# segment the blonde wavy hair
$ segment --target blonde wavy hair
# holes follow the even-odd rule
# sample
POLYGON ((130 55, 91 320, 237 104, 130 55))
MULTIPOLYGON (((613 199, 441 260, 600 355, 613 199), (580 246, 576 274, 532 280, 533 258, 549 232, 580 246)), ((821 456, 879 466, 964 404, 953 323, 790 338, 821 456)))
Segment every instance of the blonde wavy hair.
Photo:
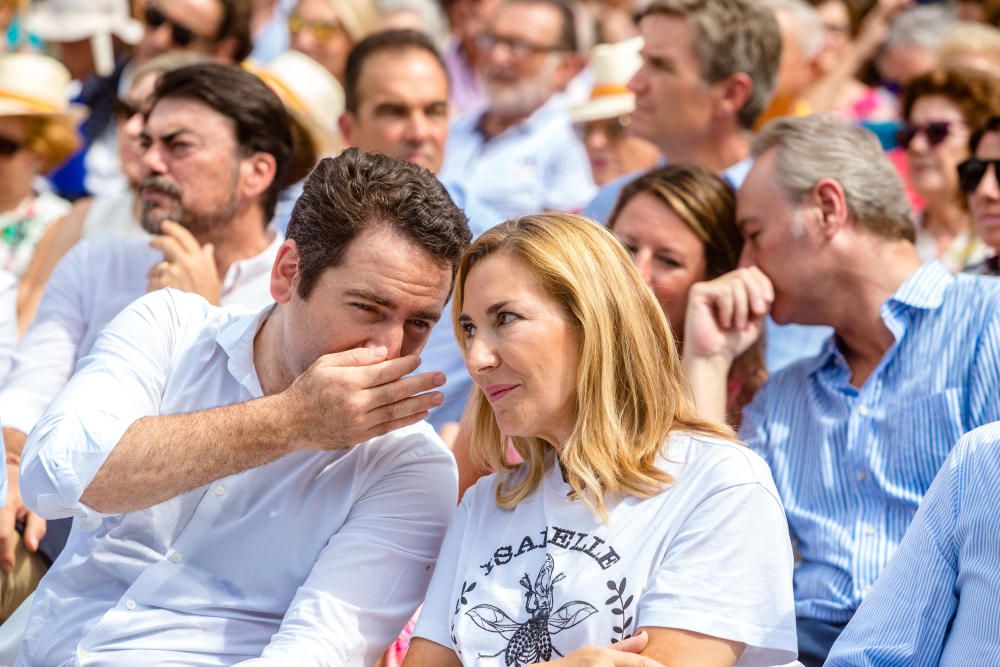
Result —
MULTIPOLYGON (((575 498, 582 499, 603 521, 608 519, 604 500, 607 495, 646 497, 657 495, 673 479, 658 467, 657 459, 670 432, 685 431, 736 440, 730 427, 700 419, 689 396, 671 331, 663 312, 619 242, 609 231, 580 216, 547 212, 508 221, 485 232, 464 254, 456 276, 453 313, 456 336, 464 350, 466 334, 458 322, 464 303, 466 278, 479 261, 504 252, 530 268, 539 286, 561 305, 579 340, 580 358, 574 401, 576 421, 570 437, 562 445, 558 459, 575 498)), ((476 465, 496 471, 499 478, 496 494, 497 505, 510 510, 536 490, 550 465, 555 464, 555 448, 537 437, 510 437, 514 448, 524 461, 517 465, 506 461, 507 442, 481 389, 475 391, 468 412, 472 459, 476 465)))

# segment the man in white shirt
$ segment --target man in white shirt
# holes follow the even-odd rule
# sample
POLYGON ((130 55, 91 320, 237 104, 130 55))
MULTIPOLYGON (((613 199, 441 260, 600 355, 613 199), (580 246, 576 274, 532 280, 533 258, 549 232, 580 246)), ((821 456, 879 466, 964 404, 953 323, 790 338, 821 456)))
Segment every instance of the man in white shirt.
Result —
POLYGON ((79 360, 88 353, 102 328, 127 305, 147 291, 169 286, 200 294, 212 302, 258 308, 271 301, 268 286, 270 267, 283 239, 266 228, 290 161, 291 139, 288 117, 280 100, 258 78, 235 66, 204 63, 163 75, 148 115, 139 195, 143 227, 157 235, 151 243, 144 240, 105 239, 77 244, 58 264, 46 288, 34 322, 16 348, 12 369, 0 392, 0 418, 8 451, 7 474, 11 482, 6 507, 0 511, 0 568, 14 567, 14 550, 21 537, 15 530, 15 517, 25 522, 23 541, 29 551, 35 551, 45 530, 45 522, 23 510, 17 487, 17 461, 26 438, 48 404, 69 378, 79 360))
POLYGON ((307 180, 271 272, 270 289, 276 303, 256 313, 214 307, 195 295, 164 289, 135 302, 110 324, 33 432, 26 446, 21 480, 28 505, 45 518, 77 516, 68 544, 37 590, 18 664, 185 665, 259 664, 372 665, 420 603, 458 492, 454 460, 423 417, 442 400, 443 373, 409 374, 449 295, 455 266, 471 238, 466 219, 431 173, 407 163, 353 149, 320 163, 307 180))

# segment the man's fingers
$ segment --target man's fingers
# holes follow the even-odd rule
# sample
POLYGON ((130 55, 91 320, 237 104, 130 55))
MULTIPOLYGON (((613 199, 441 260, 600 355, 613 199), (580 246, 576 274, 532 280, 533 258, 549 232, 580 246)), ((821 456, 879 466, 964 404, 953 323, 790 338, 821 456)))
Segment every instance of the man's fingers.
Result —
POLYGON ((375 387, 369 390, 371 410, 396 403, 409 397, 445 385, 446 377, 442 372, 428 372, 422 374, 404 377, 398 380, 375 387))
POLYGON ((420 358, 415 355, 406 355, 408 356, 382 361, 364 369, 364 384, 368 387, 375 387, 394 382, 416 370, 420 364, 420 358))
POLYGON ((47 524, 46 520, 30 512, 26 515, 23 537, 25 548, 32 553, 37 551, 41 540, 45 535, 47 531, 47 524))
POLYGON ((719 327, 725 330, 731 329, 732 325, 734 306, 731 286, 727 284, 722 286, 722 288, 716 291, 714 300, 719 327))
POLYGON ((176 239, 163 235, 155 236, 148 242, 150 247, 163 253, 165 259, 170 263, 178 262, 187 257, 187 253, 176 239))
POLYGON ((427 392, 387 405, 377 408, 369 412, 367 422, 372 428, 378 425, 406 419, 410 416, 421 413, 426 413, 431 409, 441 404, 444 398, 442 392, 427 392))
POLYGON ((354 367, 369 366, 384 360, 387 354, 387 348, 383 346, 373 348, 357 348, 340 352, 327 354, 320 357, 314 364, 315 366, 330 367, 354 367))
POLYGON ((0 569, 5 573, 11 573, 15 566, 15 549, 17 538, 15 523, 15 514, 12 508, 7 508, 0 510, 0 569))
POLYGON ((749 317, 749 303, 750 299, 746 283, 742 281, 733 281, 731 284, 732 306, 733 310, 732 325, 735 330, 742 331, 746 327, 749 317))
POLYGON ((176 241, 185 252, 192 253, 200 252, 202 246, 190 231, 182 225, 174 221, 166 220, 161 224, 161 236, 166 236, 176 241))

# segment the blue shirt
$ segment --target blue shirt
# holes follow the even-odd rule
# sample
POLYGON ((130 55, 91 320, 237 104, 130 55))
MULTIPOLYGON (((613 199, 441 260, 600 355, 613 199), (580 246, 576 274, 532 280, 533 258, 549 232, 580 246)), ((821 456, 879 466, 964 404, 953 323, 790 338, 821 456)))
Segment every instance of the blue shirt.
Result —
POLYGON ((743 413, 741 436, 769 462, 802 560, 794 573, 797 616, 839 623, 848 621, 896 548, 932 480, 957 439, 967 431, 1000 418, 1000 281, 976 276, 952 275, 936 260, 920 267, 881 307, 881 318, 896 339, 860 390, 850 384, 850 368, 831 337, 817 357, 801 361, 772 376, 743 413))
POLYGON ((503 220, 548 210, 575 211, 583 207, 594 194, 595 189, 586 152, 572 128, 562 95, 557 94, 525 120, 508 128, 497 136, 487 140, 479 128, 485 109, 480 106, 458 117, 451 125, 441 176, 441 181, 457 183, 469 195, 500 215, 503 220))
POLYGON ((831 651, 827 667, 869 666, 894 667, 1000 665, 1000 512, 1000 424, 994 423, 969 433, 960 440, 936 478, 897 551, 869 595, 831 651))

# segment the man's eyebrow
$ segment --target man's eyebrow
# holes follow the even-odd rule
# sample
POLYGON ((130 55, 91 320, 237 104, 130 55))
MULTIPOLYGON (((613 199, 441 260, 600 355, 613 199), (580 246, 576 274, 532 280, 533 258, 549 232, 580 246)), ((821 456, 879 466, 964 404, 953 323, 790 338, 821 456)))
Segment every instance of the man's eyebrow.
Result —
POLYGON ((359 289, 350 289, 346 291, 347 295, 366 300, 389 310, 395 310, 396 306, 391 300, 367 290, 359 289))

